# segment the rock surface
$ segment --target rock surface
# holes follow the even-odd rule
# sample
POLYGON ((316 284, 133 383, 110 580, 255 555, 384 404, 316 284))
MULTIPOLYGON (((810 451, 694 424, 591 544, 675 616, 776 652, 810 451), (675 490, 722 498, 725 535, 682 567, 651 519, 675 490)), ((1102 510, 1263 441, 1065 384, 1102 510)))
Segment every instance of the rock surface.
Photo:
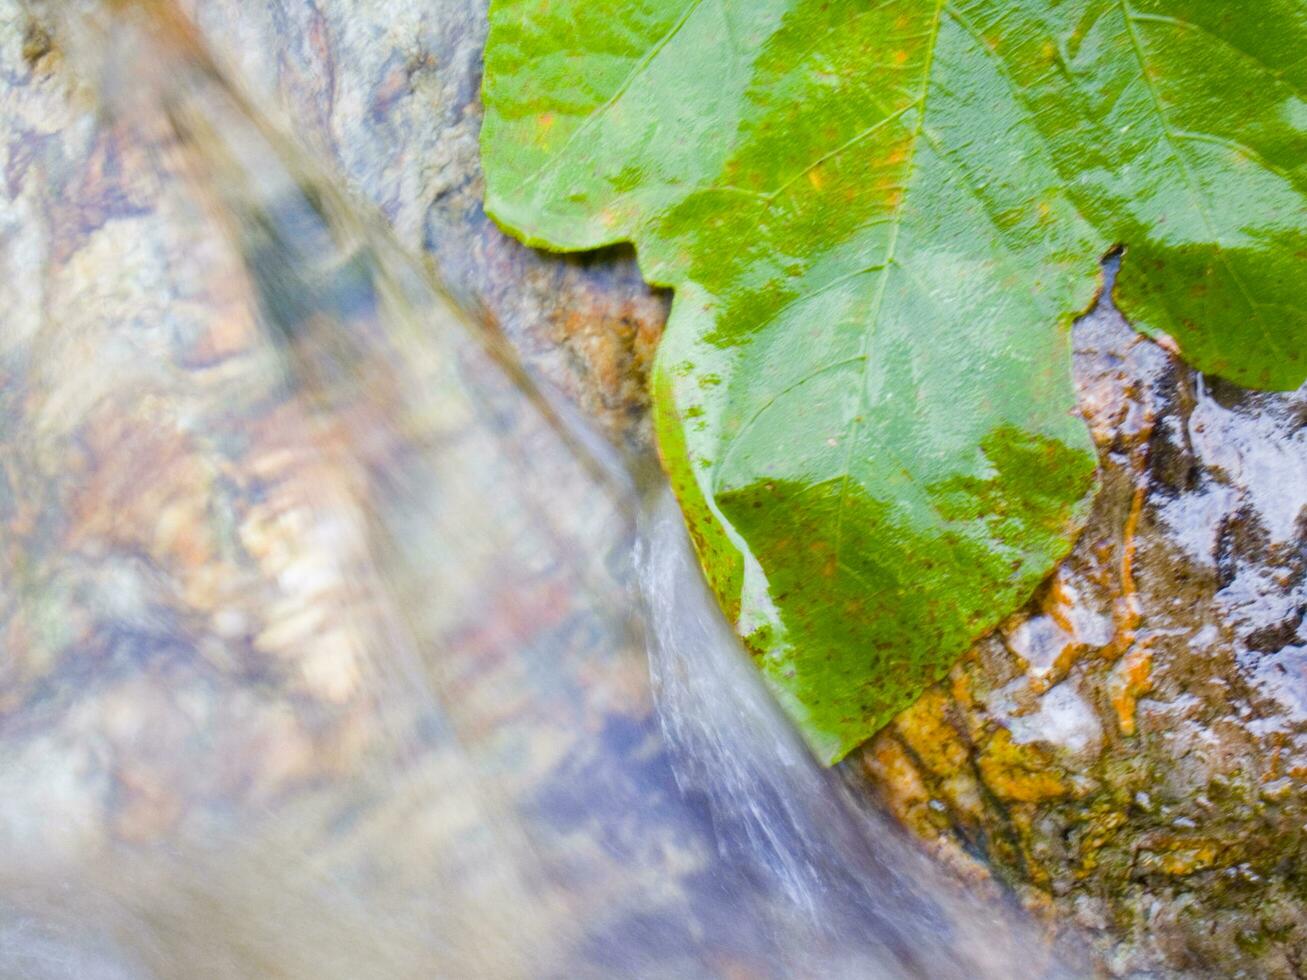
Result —
MULTIPOLYGON (((1104 489, 1078 548, 1036 599, 859 754, 889 808, 963 874, 991 878, 1058 922, 1090 931, 1108 972, 1128 976, 1297 976, 1307 969, 1307 696, 1307 394, 1251 394, 1190 372, 1164 349, 1135 335, 1107 309, 1076 326, 1081 403, 1100 450, 1104 489)), ((644 287, 629 253, 570 259, 538 254, 503 237, 480 212, 476 97, 485 10, 464 0, 364 4, 358 0, 187 0, 206 42, 262 105, 277 106, 306 144, 389 219, 403 244, 428 254, 456 293, 483 308, 539 372, 568 394, 629 452, 648 452, 646 371, 668 300, 644 287)), ((275 534, 312 534, 291 519, 308 486, 289 478, 275 497, 243 496, 228 474, 287 466, 295 447, 265 445, 245 457, 194 443, 179 424, 141 445, 142 462, 167 475, 142 496, 122 468, 112 486, 87 480, 78 492, 113 507, 111 529, 140 560, 99 567, 97 508, 53 496, 45 508, 13 508, 45 497, 30 444, 3 464, 5 524, 35 530, 71 513, 69 565, 50 577, 66 590, 109 588, 138 636, 169 636, 146 602, 163 566, 190 590, 182 607, 210 619, 213 631, 260 633, 231 596, 210 596, 216 583, 296 589, 296 577, 272 566, 214 577, 205 572, 236 538, 263 563, 285 560, 275 534), (207 486, 233 486, 234 512, 212 539, 170 537, 160 515, 210 497, 207 486)), ((259 758, 258 745, 276 746, 256 766, 189 774, 114 769, 167 724, 182 738, 195 722, 130 668, 114 674, 122 690, 52 707, 103 731, 97 756, 80 740, 9 732, 32 770, 66 775, 11 783, 13 793, 69 793, 67 834, 147 835, 192 811, 176 787, 200 798, 245 792, 252 800, 310 780, 308 740, 334 738, 351 750, 344 720, 315 730, 312 719, 348 717, 350 673, 346 655, 295 674, 302 690, 222 699, 232 737, 251 745, 209 747, 211 758, 259 758)), ((96 130, 83 110, 68 109, 58 47, 40 23, 6 3, 0 28, 8 69, 30 92, 6 108, 10 254, 49 252, 50 276, 150 244, 140 229, 156 206, 150 167, 128 165, 139 151, 125 134, 96 130), (19 226, 49 230, 45 239, 23 238, 19 226)), ((22 636, 117 635, 102 625, 79 623, 72 602, 35 619, 31 603, 0 616, 8 649, 64 649, 22 636)), ((93 413, 78 449, 65 442, 60 465, 84 451, 89 473, 118 443, 125 419, 138 415, 137 432, 158 416, 134 399, 93 413)), ((252 327, 235 305, 230 316, 196 326, 171 357, 187 371, 240 347, 252 327)), ((4 416, 58 420, 89 394, 73 380, 59 388, 65 403, 30 401, 30 384, 4 386, 4 416)), ((87 303, 159 304, 176 283, 127 282, 112 296, 76 296, 59 315, 72 319, 87 303)), ((5 305, 40 323, 42 295, 62 296, 53 277, 39 290, 6 285, 5 305)), ((201 658, 172 684, 236 686, 240 665, 206 666, 201 658)), ((0 696, 18 698, 49 665, 9 660, 0 696)), ((140 337, 104 338, 114 368, 139 370, 140 337)), ((29 534, 5 538, 7 570, 42 546, 29 534)), ((224 298, 183 295, 176 309, 221 308, 224 298)), ((181 328, 145 317, 150 344, 181 328)), ((174 280, 203 282, 200 270, 180 269, 174 280)), ((297 637, 266 637, 270 650, 297 637)), ((46 363, 75 363, 75 351, 46 363)))
POLYGON ((184 0, 214 54, 248 87, 256 102, 284 121, 365 200, 380 208, 406 247, 429 256, 455 295, 478 307, 512 339, 531 367, 568 395, 620 445, 640 452, 650 445, 645 377, 668 307, 669 295, 645 287, 630 249, 614 249, 596 256, 556 256, 525 248, 500 232, 484 214, 478 149, 480 60, 486 27, 484 3, 461 0, 400 0, 388 3, 330 0, 248 3, 241 0, 184 0))
POLYGON ((1080 402, 1099 449, 1103 487, 1090 522, 1071 555, 1027 608, 982 642, 939 684, 866 746, 860 757, 892 811, 960 869, 989 869, 1035 906, 1092 934, 1106 967, 1117 975, 1302 976, 1307 956, 1307 630, 1307 393, 1250 393, 1191 371, 1161 347, 1134 334, 1113 310, 1101 307, 1074 328, 1080 402))

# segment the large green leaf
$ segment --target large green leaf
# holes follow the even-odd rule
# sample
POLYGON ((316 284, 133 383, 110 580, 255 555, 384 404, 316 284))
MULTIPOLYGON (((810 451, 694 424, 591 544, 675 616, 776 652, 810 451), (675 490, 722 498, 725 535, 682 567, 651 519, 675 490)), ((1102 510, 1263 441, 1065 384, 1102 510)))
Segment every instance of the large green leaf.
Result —
POLYGON ((955 2, 818 0, 494 0, 486 59, 484 151, 489 213, 529 243, 574 250, 633 240, 648 280, 677 289, 654 377, 659 445, 711 581, 779 696, 823 759, 836 760, 945 671, 970 642, 1023 601, 1069 546, 1093 485, 1094 457, 1070 382, 1069 322, 1093 301, 1101 257, 1116 244, 1126 247, 1114 298, 1142 331, 1169 334, 1195 365, 1247 384, 1288 389, 1303 381, 1307 263, 1307 5, 1298 0, 959 0, 955 2))

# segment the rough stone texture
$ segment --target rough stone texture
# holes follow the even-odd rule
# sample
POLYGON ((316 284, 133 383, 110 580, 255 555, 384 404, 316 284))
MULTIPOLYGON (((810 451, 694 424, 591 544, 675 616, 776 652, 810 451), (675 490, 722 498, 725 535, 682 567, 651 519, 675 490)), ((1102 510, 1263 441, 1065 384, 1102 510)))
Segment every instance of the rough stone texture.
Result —
MULTIPOLYGON (((1307 501, 1307 395, 1252 395, 1191 372, 1104 312, 1076 327, 1082 402, 1100 448, 1105 488, 1077 550, 1037 598, 860 753, 890 809, 966 875, 990 875, 1057 920, 1094 933, 1105 970, 1121 975, 1297 976, 1307 969, 1307 884, 1302 873, 1307 817, 1307 653, 1303 506, 1307 501)), ((313 482, 292 472, 294 448, 259 442, 238 452, 194 438, 190 403, 161 401, 176 420, 132 452, 163 475, 148 495, 137 494, 132 469, 95 466, 153 427, 161 410, 130 397, 120 375, 114 401, 97 404, 75 376, 61 379, 62 404, 12 381, 26 365, 8 360, 5 410, 55 422, 68 404, 90 406, 77 438, 5 450, 5 575, 59 542, 68 555, 55 570, 30 561, 60 587, 40 604, 0 610, 9 649, 64 650, 83 632, 122 640, 119 666, 94 693, 50 704, 63 723, 0 735, 25 754, 6 792, 59 798, 72 819, 46 836, 70 847, 85 834, 150 835, 192 813, 194 801, 240 795, 251 801, 316 779, 322 754, 294 748, 349 730, 348 658, 307 671, 307 649, 253 663, 278 664, 296 683, 235 694, 242 665, 206 664, 202 647, 190 659, 142 658, 139 651, 170 636, 158 616, 181 607, 216 632, 259 631, 203 591, 223 581, 274 592, 305 584, 281 568, 289 535, 310 551, 314 526, 292 519, 313 482), (149 672, 167 665, 173 691, 229 686, 224 727, 249 745, 203 746, 215 768, 182 773, 140 763, 159 731, 192 732, 205 698, 161 698, 149 672), (237 503, 213 538, 169 536, 168 509, 212 498, 215 485, 237 503), (66 497, 46 499, 51 470, 80 458, 97 477, 65 492, 114 505, 114 521, 66 497), (73 600, 85 589, 110 588, 119 611, 100 623, 80 623, 73 600), (269 499, 229 475, 259 471, 261 457, 286 479, 269 499), (248 551, 226 578, 205 573, 235 540, 248 551), (245 768, 216 765, 220 758, 258 760, 245 768), (105 567, 105 528, 118 537, 105 567), (170 582, 189 583, 180 604, 170 582)), ((393 223, 403 244, 427 252, 455 291, 500 325, 538 371, 568 393, 625 448, 648 448, 644 374, 667 301, 643 287, 629 253, 579 259, 541 256, 505 238, 480 213, 476 97, 484 8, 464 0, 365 3, 360 0, 187 0, 211 49, 327 163, 393 223)), ((68 109, 58 52, 46 32, 7 3, 1 28, 8 70, 29 92, 7 106, 7 249, 48 269, 38 287, 2 285, 11 323, 76 318, 95 303, 142 304, 141 332, 77 341, 135 372, 174 335, 184 338, 163 361, 191 373, 244 348, 252 326, 234 298, 178 292, 177 283, 213 281, 199 268, 173 268, 167 282, 121 281, 110 295, 68 293, 78 271, 154 246, 160 181, 127 133, 97 128, 85 109, 68 109), (167 295, 173 311, 231 310, 190 325, 158 312, 167 295)), ((10 709, 54 668, 36 658, 7 661, 0 696, 10 709)), ((52 336, 42 364, 77 364, 52 336)), ((55 659, 73 680, 85 659, 55 659)), ((103 360, 86 377, 111 377, 103 360)))
POLYGON ((1113 310, 1101 308, 1076 326, 1076 368, 1081 404, 1099 449, 1103 486, 1090 523, 1071 555, 1028 607, 979 645, 938 685, 867 745, 860 756, 893 811, 958 867, 987 866, 1034 905, 1089 930, 1112 973, 1293 977, 1307 967, 1307 630, 1307 389, 1291 394, 1250 393, 1191 371, 1166 350, 1135 335, 1113 310))
POLYGON ((480 58, 486 27, 483 0, 281 0, 253 3, 242 0, 183 0, 215 54, 273 115, 293 124, 294 133, 331 165, 360 198, 380 208, 405 246, 429 255, 453 292, 503 329, 536 372, 567 394, 623 448, 641 452, 651 445, 645 377, 668 309, 669 295, 644 286, 630 249, 613 249, 596 256, 554 256, 526 248, 501 233, 483 213, 478 141, 480 58))

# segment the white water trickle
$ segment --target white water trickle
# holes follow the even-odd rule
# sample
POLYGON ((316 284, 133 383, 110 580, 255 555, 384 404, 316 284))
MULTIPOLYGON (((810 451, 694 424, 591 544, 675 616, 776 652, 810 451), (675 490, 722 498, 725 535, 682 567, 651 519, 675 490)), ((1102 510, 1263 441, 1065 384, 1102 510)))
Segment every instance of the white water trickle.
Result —
POLYGON ((760 904, 784 962, 780 975, 836 977, 1058 977, 1067 973, 1015 910, 964 899, 889 824, 850 789, 846 772, 823 769, 808 751, 770 693, 710 595, 698 569, 680 512, 669 489, 657 492, 642 514, 637 566, 648 619, 650 668, 659 721, 679 789, 706 798, 722 860, 749 878, 767 899, 760 904))

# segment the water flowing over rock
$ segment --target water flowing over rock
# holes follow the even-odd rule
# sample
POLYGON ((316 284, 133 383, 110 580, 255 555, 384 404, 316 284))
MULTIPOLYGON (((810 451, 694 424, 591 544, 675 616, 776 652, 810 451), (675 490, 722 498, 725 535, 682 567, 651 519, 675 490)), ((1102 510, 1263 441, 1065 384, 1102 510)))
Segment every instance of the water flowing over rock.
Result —
MULTIPOLYGON (((363 520, 346 492, 323 517, 319 487, 351 485, 350 464, 309 452, 311 412, 286 394, 245 296, 212 294, 213 266, 234 261, 203 238, 178 240, 170 217, 196 208, 169 183, 169 167, 128 124, 103 125, 67 67, 49 8, 0 0, 0 58, 13 85, 4 102, 0 386, 0 553, 7 588, 0 592, 0 736, 9 759, 0 775, 4 797, 65 815, 57 826, 2 826, 6 842, 74 858, 110 839, 144 841, 175 828, 220 825, 232 800, 252 809, 300 792, 377 751, 362 738, 375 701, 356 636, 320 618, 322 604, 358 602, 331 567, 363 520), (201 638, 183 658, 169 653, 180 635, 201 638), (190 755, 153 748, 188 743, 190 755)), ((847 764, 870 774, 885 805, 959 873, 1091 935, 1105 969, 1122 976, 1298 976, 1307 966, 1307 393, 1253 394, 1196 374, 1103 307, 1076 326, 1077 377, 1106 485, 1076 550, 1037 597, 847 764)), ((485 8, 467 0, 185 0, 207 47, 268 111, 389 220, 402 247, 431 255, 457 297, 475 306, 629 455, 649 453, 644 375, 666 311, 666 298, 645 288, 629 253, 570 259, 536 253, 504 237, 480 212, 477 87, 485 8)), ((636 818, 605 855, 577 857, 589 814, 567 811, 567 795, 539 802, 561 816, 553 874, 594 868, 604 860, 648 861, 639 886, 660 906, 713 902, 712 892, 668 887, 660 876, 669 852, 687 869, 707 866, 712 836, 699 826, 672 840, 636 818)), ((652 714, 637 657, 618 670, 583 664, 574 674, 604 691, 598 702, 556 688, 555 710, 581 712, 671 797, 672 771, 650 752, 652 714)), ((555 765, 633 807, 637 783, 585 753, 559 726, 550 738, 496 750, 515 787, 555 765)), ((584 650, 544 547, 520 622, 547 620, 584 650)), ((321 808, 322 825, 356 821, 373 841, 391 832, 367 803, 393 786, 365 786, 359 799, 321 808)), ((366 951, 345 951, 325 926, 321 948, 352 961, 413 940, 402 914, 366 951)), ((470 619, 461 626, 482 645, 477 671, 506 672, 505 639, 470 619)), ((467 704, 463 724, 473 731, 501 713, 495 704, 467 704)), ((504 413, 488 412, 476 432, 513 430, 504 413)), ((248 857, 252 888, 275 839, 248 857)), ((487 907, 522 884, 502 880, 485 892, 487 907)), ((317 968, 322 953, 304 943, 304 970, 317 968)), ((584 475, 570 471, 576 494, 594 492, 584 475)), ((410 891, 392 895, 407 914, 410 891)), ((435 776, 409 773, 409 788, 435 776)))

